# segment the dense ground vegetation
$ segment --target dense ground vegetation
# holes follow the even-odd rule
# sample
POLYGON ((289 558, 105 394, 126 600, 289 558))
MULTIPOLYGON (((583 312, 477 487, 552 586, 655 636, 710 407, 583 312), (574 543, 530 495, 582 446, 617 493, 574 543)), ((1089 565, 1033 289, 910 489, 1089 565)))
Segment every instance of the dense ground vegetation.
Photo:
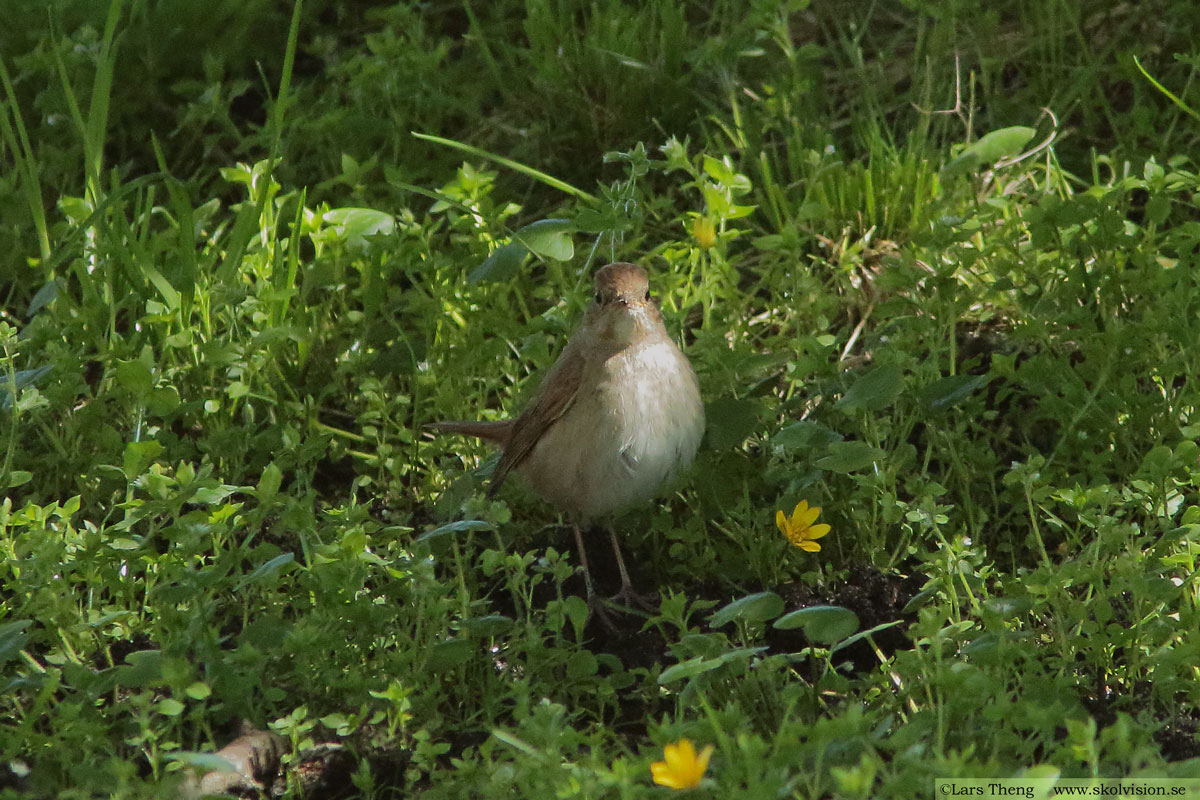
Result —
MULTIPOLYGON (((294 9, 264 0, 55 0, 36 12, 6 0, 0 40, 0 485, 0 791, 6 796, 167 796, 245 721, 287 739, 287 796, 653 797, 671 792, 650 782, 649 764, 680 738, 716 747, 701 792, 728 797, 929 797, 936 776, 1200 776, 1200 446, 1200 340, 1199 16, 1189 2, 868 3, 509 0, 396 4, 311 0, 294 9), (701 378, 709 425, 698 462, 678 490, 616 519, 638 586, 662 593, 658 614, 619 614, 616 632, 589 621, 571 538, 555 514, 515 484, 486 501, 487 448, 420 432, 433 419, 502 417, 519 408, 588 302, 589 270, 612 259, 640 262, 701 378), (804 499, 833 527, 816 553, 789 546, 774 522, 804 499)), ((602 589, 616 588, 602 533, 591 536, 602 589)))

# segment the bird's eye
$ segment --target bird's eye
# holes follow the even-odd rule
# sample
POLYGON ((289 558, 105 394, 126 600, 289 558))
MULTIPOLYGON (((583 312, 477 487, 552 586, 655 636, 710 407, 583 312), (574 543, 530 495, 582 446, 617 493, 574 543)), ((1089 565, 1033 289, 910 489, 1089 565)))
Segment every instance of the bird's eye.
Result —
POLYGON ((598 291, 594 297, 594 299, 597 305, 603 304, 603 300, 601 295, 598 291))
POLYGON ((644 296, 644 301, 649 302, 651 298, 651 295, 649 290, 647 290, 644 296))

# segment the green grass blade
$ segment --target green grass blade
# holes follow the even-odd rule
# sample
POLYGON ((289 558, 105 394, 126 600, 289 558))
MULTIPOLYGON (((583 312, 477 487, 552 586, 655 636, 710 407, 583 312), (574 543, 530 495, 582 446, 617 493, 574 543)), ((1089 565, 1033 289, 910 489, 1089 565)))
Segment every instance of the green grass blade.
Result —
POLYGON ((496 163, 518 172, 563 192, 592 203, 599 203, 598 197, 534 168, 461 142, 437 136, 412 131, 411 134, 416 138, 449 147, 496 163))
POLYGON ((89 196, 97 201, 101 195, 100 175, 103 165, 104 142, 106 135, 116 59, 116 30, 123 4, 122 0, 114 0, 110 4, 96 69, 86 124, 85 154, 89 196))
POLYGON ((1193 109, 1154 78, 1147 71, 1142 65, 1138 58, 1134 55, 1133 60, 1140 73, 1157 89, 1177 106, 1194 119, 1200 122, 1200 113, 1193 109))
POLYGON ((22 185, 38 237, 40 254, 43 263, 51 257, 51 249, 42 198, 38 164, 20 111, 15 90, 4 62, 0 58, 0 82, 3 86, 8 107, 11 111, 11 119, 6 109, 0 107, 0 134, 11 151, 18 171, 23 175, 22 185))

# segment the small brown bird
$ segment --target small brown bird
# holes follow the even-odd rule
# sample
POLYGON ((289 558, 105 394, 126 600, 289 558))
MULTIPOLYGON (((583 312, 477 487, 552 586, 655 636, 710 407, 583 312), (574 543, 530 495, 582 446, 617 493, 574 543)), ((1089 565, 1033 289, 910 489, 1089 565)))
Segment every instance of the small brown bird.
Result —
MULTIPOLYGON (((429 424, 435 430, 473 435, 502 448, 487 495, 493 496, 513 469, 520 473, 535 493, 562 511, 571 522, 581 560, 590 605, 595 597, 580 525, 649 499, 693 459, 704 432, 704 414, 697 377, 690 363, 666 331, 643 269, 628 263, 613 263, 596 270, 594 301, 526 409, 515 419, 487 422, 454 421, 429 424)), ((646 603, 634 592, 614 531, 609 531, 621 578, 621 590, 611 599, 646 603)))

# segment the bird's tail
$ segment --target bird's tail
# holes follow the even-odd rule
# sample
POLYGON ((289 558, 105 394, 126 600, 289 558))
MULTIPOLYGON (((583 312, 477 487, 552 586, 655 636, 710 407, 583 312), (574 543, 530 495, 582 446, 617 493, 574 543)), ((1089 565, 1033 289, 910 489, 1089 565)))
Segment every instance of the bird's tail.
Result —
POLYGON ((428 423, 423 427, 443 433, 458 433, 477 437, 492 444, 503 447, 508 443, 513 424, 513 420, 502 420, 498 421, 451 421, 428 423))

